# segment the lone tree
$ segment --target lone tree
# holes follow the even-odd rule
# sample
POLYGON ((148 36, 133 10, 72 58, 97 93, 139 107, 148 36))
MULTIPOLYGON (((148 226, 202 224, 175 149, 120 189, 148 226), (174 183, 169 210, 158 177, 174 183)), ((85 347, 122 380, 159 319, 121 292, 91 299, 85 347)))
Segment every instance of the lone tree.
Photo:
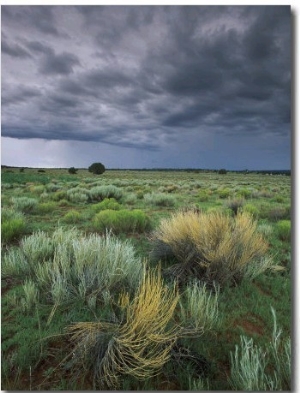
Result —
POLYGON ((68 170, 69 173, 72 174, 76 174, 78 170, 79 169, 77 169, 74 167, 70 167, 68 170))
POLYGON ((218 173, 221 174, 227 174, 227 170, 223 168, 219 170, 218 173))
POLYGON ((103 164, 101 163, 93 163, 88 169, 89 172, 96 174, 103 174, 105 172, 105 168, 103 164))

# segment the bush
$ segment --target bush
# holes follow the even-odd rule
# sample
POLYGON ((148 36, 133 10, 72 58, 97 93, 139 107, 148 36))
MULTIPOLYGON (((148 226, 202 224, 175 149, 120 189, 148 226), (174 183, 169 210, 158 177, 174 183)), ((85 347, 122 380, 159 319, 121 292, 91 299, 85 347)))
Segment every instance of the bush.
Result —
POLYGON ((106 293, 109 300, 115 289, 134 291, 140 280, 142 269, 142 263, 135 255, 135 251, 132 245, 126 241, 122 242, 109 234, 102 237, 92 234, 85 237, 75 228, 68 230, 60 227, 50 235, 43 232, 38 232, 22 240, 18 249, 11 249, 4 256, 2 263, 2 273, 4 277, 13 276, 21 278, 25 281, 28 277, 33 281, 38 291, 40 302, 47 304, 77 303, 80 298, 88 303, 96 295, 97 302, 102 302, 106 293))
POLYGON ((244 206, 245 200, 242 198, 235 198, 233 199, 229 199, 225 204, 225 206, 232 210, 235 215, 236 215, 239 209, 244 206))
POLYGON ((78 170, 78 169, 75 168, 75 167, 71 167, 68 169, 68 173, 72 174, 76 174, 78 170))
POLYGON ((88 171, 94 174, 103 174, 105 172, 105 168, 103 164, 101 163, 93 163, 88 169, 88 171))
POLYGON ((208 201, 209 197, 209 195, 208 191, 204 190, 201 190, 198 194, 197 198, 198 198, 200 202, 204 202, 208 201))
POLYGON ((90 200, 95 201, 101 201, 105 199, 106 198, 115 198, 116 200, 120 200, 123 194, 122 189, 112 185, 109 185, 105 186, 97 186, 92 188, 89 192, 89 196, 90 200))
POLYGON ((92 209, 97 212, 105 210, 119 210, 121 209, 121 205, 117 202, 115 198, 105 198, 102 202, 92 205, 92 209))
POLYGON ((226 188, 222 189, 218 191, 219 198, 224 199, 229 197, 231 193, 230 189, 226 188))
POLYGON ((289 220, 281 220, 276 223, 276 230, 279 238, 284 241, 289 241, 291 236, 291 221, 289 220))
POLYGON ((259 211, 258 207, 255 206, 255 205, 248 203, 243 206, 243 211, 244 211, 252 215, 257 218, 258 217, 260 212, 259 211))
POLYGON ((227 170, 223 168, 219 170, 218 173, 219 174, 227 174, 227 170))
POLYGON ((55 201, 59 201, 67 198, 67 191, 59 190, 57 191, 56 191, 51 195, 51 199, 55 201))
POLYGON ((17 238, 25 232, 25 219, 22 213, 14 211, 15 210, 5 208, 1 210, 1 243, 7 243, 17 238))
POLYGON ((246 199, 250 198, 250 197, 252 193, 251 191, 246 188, 242 188, 237 190, 237 195, 241 197, 246 199))
POLYGON ((144 199, 146 203, 154 206, 158 206, 171 207, 175 206, 176 202, 176 197, 173 195, 161 193, 149 193, 144 195, 144 199))
POLYGON ((150 220, 148 216, 141 210, 136 209, 131 211, 125 210, 121 210, 117 211, 113 210, 107 210, 101 211, 97 213, 93 220, 94 228, 98 231, 103 232, 107 229, 111 229, 114 233, 118 233, 125 232, 123 233, 134 232, 142 232, 150 228, 150 220))
POLYGON ((167 219, 162 220, 159 227, 154 233, 153 238, 155 247, 162 242, 166 244, 169 255, 171 250, 173 255, 179 263, 174 264, 165 272, 176 277, 181 281, 186 281, 188 277, 195 277, 212 285, 215 281, 221 285, 228 283, 236 284, 241 281, 243 277, 255 277, 255 266, 257 266, 257 274, 261 273, 263 265, 265 270, 272 265, 272 260, 265 257, 268 246, 261 234, 256 231, 257 223, 246 212, 239 212, 234 218, 219 212, 204 213, 200 214, 192 211, 188 212, 180 212, 167 219), (249 270, 250 263, 254 267, 249 270))
POLYGON ((57 204, 54 202, 47 202, 43 203, 40 203, 38 206, 38 212, 41 213, 47 213, 51 212, 57 208, 57 204))
POLYGON ((81 215, 78 211, 74 210, 70 210, 64 215, 63 220, 64 222, 71 223, 75 224, 81 220, 81 215))
POLYGON ((76 188, 72 188, 67 191, 67 197, 71 202, 76 203, 85 203, 88 201, 89 197, 89 191, 86 189, 78 187, 74 187, 76 188))
POLYGON ((38 203, 37 199, 25 197, 13 197, 12 200, 11 198, 14 209, 21 211, 26 213, 31 211, 36 207, 38 203))

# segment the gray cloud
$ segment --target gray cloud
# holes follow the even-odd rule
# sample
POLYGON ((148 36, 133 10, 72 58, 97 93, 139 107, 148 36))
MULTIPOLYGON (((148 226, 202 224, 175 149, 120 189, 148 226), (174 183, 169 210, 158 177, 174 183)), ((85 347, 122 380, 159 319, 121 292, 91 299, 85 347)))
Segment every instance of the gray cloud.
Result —
POLYGON ((2 52, 7 55, 2 57, 2 136, 17 138, 37 138, 102 142, 117 146, 155 151, 161 151, 180 140, 181 135, 192 135, 186 144, 198 143, 206 135, 212 137, 231 135, 236 137, 262 135, 290 138, 291 18, 290 6, 47 6, 2 6, 2 52))

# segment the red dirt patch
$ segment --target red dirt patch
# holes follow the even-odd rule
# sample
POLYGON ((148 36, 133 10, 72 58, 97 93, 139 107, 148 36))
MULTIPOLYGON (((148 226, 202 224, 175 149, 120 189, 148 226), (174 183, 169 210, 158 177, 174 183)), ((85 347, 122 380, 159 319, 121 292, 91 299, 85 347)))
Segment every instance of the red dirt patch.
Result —
POLYGON ((242 328, 246 334, 252 335, 255 334, 261 336, 264 334, 264 326, 263 322, 260 318, 253 314, 249 314, 242 319, 235 320, 232 324, 236 327, 237 326, 242 328))

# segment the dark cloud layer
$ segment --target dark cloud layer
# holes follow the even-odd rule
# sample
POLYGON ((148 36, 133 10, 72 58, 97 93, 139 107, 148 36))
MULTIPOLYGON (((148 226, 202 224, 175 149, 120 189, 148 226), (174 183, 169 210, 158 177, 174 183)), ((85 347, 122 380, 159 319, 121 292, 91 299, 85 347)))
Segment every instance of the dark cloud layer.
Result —
POLYGON ((103 142, 111 145, 158 151, 182 141, 182 135, 189 135, 185 143, 193 145, 204 136, 217 136, 268 138, 290 138, 291 50, 291 10, 288 6, 2 6, 2 136, 21 139, 42 138, 49 140, 70 140, 103 142))

